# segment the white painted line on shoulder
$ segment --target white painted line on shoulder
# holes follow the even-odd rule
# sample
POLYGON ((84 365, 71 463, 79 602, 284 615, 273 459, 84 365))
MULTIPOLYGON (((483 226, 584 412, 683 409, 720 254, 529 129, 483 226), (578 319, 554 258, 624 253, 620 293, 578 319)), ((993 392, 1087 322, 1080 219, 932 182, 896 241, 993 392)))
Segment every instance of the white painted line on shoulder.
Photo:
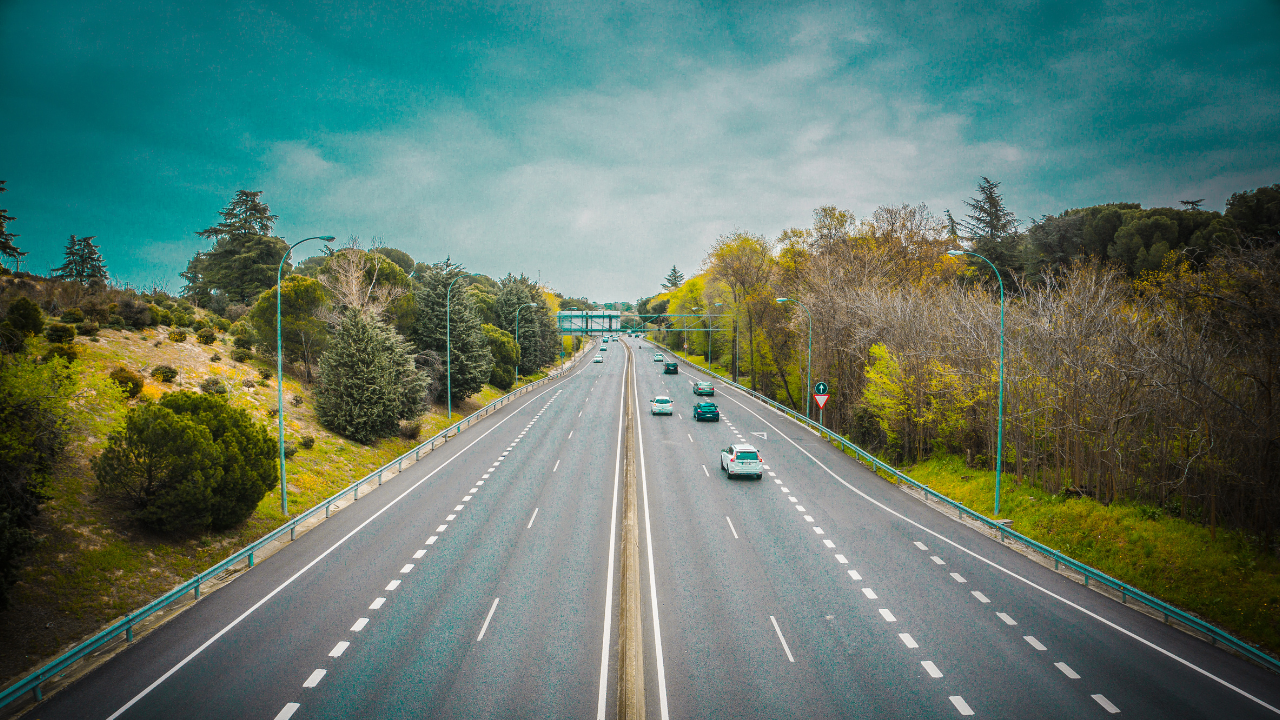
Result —
POLYGON ((966 579, 957 573, 952 572, 954 573, 950 573, 951 577, 958 583, 966 583, 967 581, 966 579))
POLYGON ((861 590, 864 595, 869 599, 877 599, 878 597, 872 588, 863 588, 861 590))
POLYGON ((300 705, 299 703, 287 703, 275 717, 274 720, 289 720, 295 712, 299 709, 300 705))
POLYGON ((794 663, 795 661, 786 641, 774 616, 769 616, 774 628, 788 658, 790 662, 794 663))
POLYGON ((928 549, 926 545, 925 546, 922 542, 916 541, 914 543, 916 547, 920 549, 921 550, 927 550, 928 549))
POLYGON ((813 528, 816 534, 821 535, 825 534, 822 528, 816 526, 813 528))
POLYGON ((738 536, 730 518, 726 515, 726 520, 728 523, 735 539, 738 539, 738 536))
POLYGON ((1111 714, 1116 714, 1120 712, 1119 708, 1101 694, 1094 694, 1090 696, 1111 714))
POLYGON ((527 523, 526 529, 530 529, 532 525, 540 508, 535 507, 535 509, 528 524, 527 523))
POLYGON ((808 515, 804 515, 803 517, 806 521, 811 523, 815 521, 814 520, 812 516, 808 515))
POLYGON ((434 535, 429 537, 426 541, 426 545, 431 545, 435 543, 438 538, 438 536, 434 535))
POLYGON ((936 678, 940 678, 944 676, 932 661, 922 661, 921 664, 931 677, 936 678))
POLYGON ((972 591, 971 594, 982 603, 990 603, 990 600, 982 593, 978 591, 972 591))
POLYGON ((386 597, 378 597, 373 601, 369 607, 369 609, 374 610, 378 609, 382 607, 386 601, 386 597))
POLYGON ((829 549, 833 549, 835 546, 833 542, 831 540, 827 539, 823 539, 823 542, 825 546, 829 549))
POLYGON ((354 624, 351 628, 351 632, 359 632, 369 623, 369 618, 359 618, 354 624))
POLYGON ((1002 612, 996 612, 997 616, 1004 622, 1010 626, 1014 626, 1018 623, 1007 614, 1002 612))
POLYGON ((852 579, 856 581, 863 580, 859 573, 855 570, 850 569, 848 572, 852 579))
POLYGON ((1039 651, 1043 651, 1047 650, 1046 646, 1045 646, 1033 636, 1024 636, 1024 640, 1025 640, 1034 648, 1039 651))
POLYGON ((347 641, 339 641, 329 653, 329 657, 340 657, 351 644, 347 641))
POLYGON ((323 678, 327 671, 324 669, 316 669, 308 678, 303 685, 304 688, 312 688, 316 687, 321 679, 323 678))
POLYGON ((480 632, 477 638, 477 642, 481 641, 486 631, 490 621, 499 602, 499 598, 495 597, 494 601, 483 624, 480 632))
POLYGON ((950 696, 949 699, 957 709, 961 715, 965 716, 974 715, 974 712, 965 701, 962 696, 957 695, 955 696, 950 696))
POLYGON ((906 646, 907 648, 914 649, 919 647, 917 642, 913 639, 911 635, 906 633, 900 633, 899 637, 906 646))
POLYGON ((414 568, 414 564, 405 564, 400 571, 401 574, 406 574, 410 572, 414 568))
POLYGON ((841 564, 848 564, 848 560, 841 554, 835 554, 836 560, 841 564))
POLYGON ((401 581, 399 580, 391 580, 388 584, 384 589, 386 591, 392 591, 396 589, 400 585, 401 581))
POLYGON ((1056 662, 1055 665, 1066 676, 1071 679, 1080 679, 1080 676, 1064 662, 1056 662))
POLYGON ((878 611, 884 618, 888 622, 896 622, 896 619, 891 612, 887 609, 882 608, 878 611))
POLYGON ((947 564, 938 556, 934 555, 935 556, 931 556, 931 560, 936 564, 941 565, 947 564))
POLYGON ((426 549, 419 549, 414 553, 413 558, 415 559, 419 559, 425 555, 426 549))

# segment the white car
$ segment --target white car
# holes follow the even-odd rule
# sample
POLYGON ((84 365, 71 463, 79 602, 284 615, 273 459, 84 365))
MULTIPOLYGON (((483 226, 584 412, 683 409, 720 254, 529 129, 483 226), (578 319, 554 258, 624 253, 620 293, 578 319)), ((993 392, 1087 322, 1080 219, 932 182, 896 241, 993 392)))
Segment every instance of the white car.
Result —
POLYGON ((651 415, 671 415, 674 404, 670 398, 666 396, 657 396, 651 402, 651 415))
POLYGON ((726 471, 729 478, 736 476, 753 476, 757 479, 761 479, 763 474, 763 463, 756 448, 749 444, 735 444, 721 451, 721 468, 726 471))
POLYGON ((601 363, 605 360, 604 359, 602 355, 598 355, 593 358, 593 363, 601 363))

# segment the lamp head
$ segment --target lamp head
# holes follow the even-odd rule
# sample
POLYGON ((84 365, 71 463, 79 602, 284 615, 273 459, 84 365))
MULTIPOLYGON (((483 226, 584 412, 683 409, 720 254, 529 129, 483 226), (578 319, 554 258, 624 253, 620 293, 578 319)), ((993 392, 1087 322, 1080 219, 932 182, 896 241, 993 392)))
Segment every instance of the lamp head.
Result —
POLYGON ((781 303, 788 302, 790 298, 781 297, 776 298, 776 303, 781 303))
POLYGON ((953 256, 959 256, 964 254, 964 252, 959 250, 949 250, 946 255, 953 256))

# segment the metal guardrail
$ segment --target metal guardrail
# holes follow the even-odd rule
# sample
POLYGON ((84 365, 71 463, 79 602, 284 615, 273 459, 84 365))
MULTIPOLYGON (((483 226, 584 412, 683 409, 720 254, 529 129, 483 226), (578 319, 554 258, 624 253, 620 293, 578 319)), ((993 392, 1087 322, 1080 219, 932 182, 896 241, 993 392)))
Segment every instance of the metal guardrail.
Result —
POLYGON ((133 641, 133 629, 138 623, 190 593, 198 600, 201 586, 241 562, 247 562, 246 569, 254 567, 255 553, 288 532, 290 541, 295 539, 298 526, 323 511, 326 518, 330 516, 330 508, 348 494, 356 501, 361 487, 376 481, 379 486, 383 481, 383 474, 393 467, 399 472, 404 461, 412 457, 415 462, 424 454, 428 454, 442 443, 522 395, 558 377, 571 367, 587 352, 583 349, 560 367, 545 377, 516 389, 454 424, 338 492, 299 514, 271 532, 194 577, 118 621, 49 663, 36 672, 0 691, 0 709, 30 690, 37 702, 42 699, 41 684, 122 634, 128 643, 133 641))
POLYGON ((655 346, 664 348, 682 362, 695 369, 743 392, 839 444, 846 450, 873 467, 955 509, 958 517, 966 516, 999 533, 1001 543, 1010 538, 1031 548, 1054 561, 1055 571, 1065 566, 1082 575, 1086 588, 1092 580, 1120 592, 1123 603, 1128 604, 1130 599, 1136 600, 1162 615, 1166 624, 1172 619, 1207 636, 1215 646, 1220 644, 1273 671, 1280 672, 1280 660, 1188 613, 1015 531, 918 482, 826 427, 754 391, 689 361, 665 345, 651 341, 655 346))

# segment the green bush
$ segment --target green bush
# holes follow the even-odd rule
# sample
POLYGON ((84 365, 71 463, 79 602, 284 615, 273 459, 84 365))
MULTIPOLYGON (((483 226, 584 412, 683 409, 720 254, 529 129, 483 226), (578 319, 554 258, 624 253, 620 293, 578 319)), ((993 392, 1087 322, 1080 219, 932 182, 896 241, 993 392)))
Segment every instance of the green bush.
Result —
POLYGON ((416 440, 420 437, 422 424, 417 421, 412 422, 402 422, 399 427, 398 432, 399 436, 406 440, 416 440))
POLYGON ((83 311, 79 308, 69 308, 64 311, 61 317, 61 321, 62 323, 74 325, 83 322, 85 318, 83 311))
POLYGON ((108 317, 108 325, 110 328, 119 330, 125 328, 125 321, 121 316, 114 314, 110 314, 108 317))
POLYGON ((268 380, 272 377, 273 373, 270 369, 264 368, 259 368, 258 372, 260 379, 264 381, 268 380))
POLYGON ((246 338, 252 338, 252 329, 245 321, 237 321, 231 325, 229 330, 230 334, 237 338, 245 337, 246 338))
POLYGON ((172 342, 179 343, 184 342, 187 338, 187 333, 182 330, 171 330, 168 334, 168 339, 172 342))
POLYGON ((208 327, 208 323, 202 319, 198 319, 191 323, 191 330, 198 332, 208 327))
POLYGON ((301 438, 299 445, 302 449, 309 450, 313 448, 315 444, 315 438, 310 435, 306 435, 301 438))
POLYGON ((140 393, 144 384, 143 378, 138 374, 124 367, 118 367, 110 373, 109 377, 123 388, 126 394, 130 398, 136 398, 140 393))
POLYGON ((222 360, 222 356, 216 352, 210 357, 210 362, 219 362, 222 360))
POLYGON ((224 396, 228 394, 228 389, 225 383, 217 377, 209 377, 200 382, 200 388, 203 393, 207 395, 220 395, 224 396))
POLYGON ((69 363, 78 359, 79 355, 78 351, 73 344, 51 344, 42 356, 45 361, 50 360, 55 357, 60 357, 64 359, 69 363))
POLYGON ((212 319, 212 325, 218 330, 224 333, 228 332, 232 324, 230 320, 220 317, 212 319))
POLYGON ((77 324, 75 327, 77 335, 91 337, 97 334, 100 328, 98 323, 91 321, 85 321, 77 324))
POLYGON ((284 455, 286 459, 292 458, 297 453, 298 449, 293 443, 285 443, 284 448, 284 455))
POLYGON ((211 344, 215 341, 217 336, 216 331, 206 326, 205 328, 199 329, 196 334, 196 338, 199 343, 207 345, 211 344))
POLYGON ((19 297, 8 307, 6 319, 14 330, 20 333, 25 337, 39 335, 44 327, 43 315, 39 307, 27 297, 19 297))
POLYGON ((76 332, 73 326, 60 323, 50 323, 44 333, 45 338, 51 343, 58 344, 69 343, 74 339, 76 332))
POLYGON ((180 311, 172 313, 172 325, 175 327, 190 327, 193 321, 191 315, 185 312, 180 311))
POLYGON ((190 533, 231 528, 248 518, 274 483, 276 475, 276 449, 264 426, 253 421, 245 411, 231 407, 221 398, 182 391, 167 394, 158 401, 131 409, 123 429, 110 434, 105 450, 91 462, 96 478, 106 493, 128 499, 134 504, 133 518, 145 526, 165 533, 190 533))
POLYGON ((234 346, 239 349, 247 350, 251 350, 253 345, 252 337, 245 335, 241 336, 235 336, 234 342, 234 346))
POLYGON ((253 354, 249 350, 238 348, 232 350, 231 357, 233 361, 243 363, 253 358, 253 354))
POLYGON ((156 324, 149 305, 127 297, 117 303, 117 314, 121 316, 125 324, 136 329, 141 329, 156 324))
POLYGON ((173 325, 173 316, 171 312, 163 307, 154 304, 150 306, 152 317, 156 322, 154 324, 169 326, 173 325))
POLYGON ((165 383, 170 383, 178 376, 178 370, 168 365, 158 365, 150 373, 153 378, 165 383))

